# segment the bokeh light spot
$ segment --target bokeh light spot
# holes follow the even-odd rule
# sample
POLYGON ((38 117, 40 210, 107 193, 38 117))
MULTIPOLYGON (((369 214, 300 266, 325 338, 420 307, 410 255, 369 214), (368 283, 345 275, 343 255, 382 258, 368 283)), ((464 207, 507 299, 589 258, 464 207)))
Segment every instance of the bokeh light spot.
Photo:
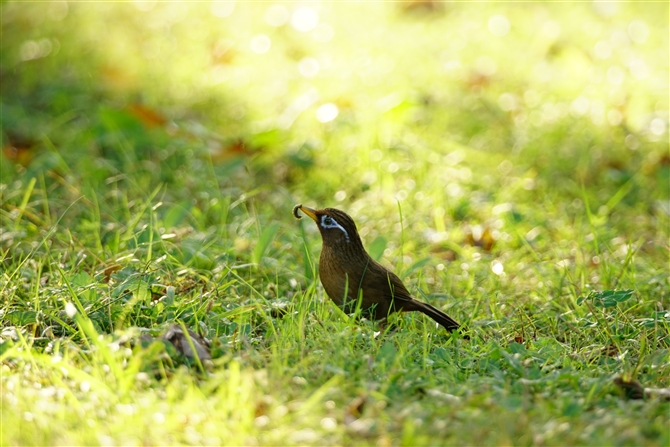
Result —
POLYGON ((298 64, 298 69, 301 75, 307 78, 311 78, 317 75, 320 70, 320 66, 319 62, 315 59, 310 57, 307 57, 300 60, 298 64))
POLYGON ((502 110, 507 111, 511 111, 517 109, 518 103, 516 96, 510 93, 503 93, 498 99, 498 104, 502 110))
POLYGON ((650 131, 655 135, 662 135, 665 131, 666 127, 666 123, 661 118, 656 118, 651 121, 650 126, 650 131))
POLYGON ((617 48, 630 44, 630 40, 628 35, 625 32, 617 30, 612 33, 609 39, 612 47, 617 48))
POLYGON ((382 159, 383 155, 381 151, 377 149, 375 149, 370 152, 370 160, 373 162, 379 161, 382 159))
POLYGON ((20 56, 23 61, 42 58, 50 54, 52 50, 52 45, 50 39, 42 39, 39 41, 28 40, 21 45, 20 52, 20 56))
POLYGON ((579 97, 572 101, 570 108, 571 114, 576 117, 582 116, 588 112, 590 104, 589 100, 583 96, 579 96, 579 97))
POLYGON ((524 101, 526 105, 530 108, 536 107, 539 103, 540 99, 539 94, 534 90, 530 89, 524 92, 524 101))
POLYGON ((628 33, 631 39, 636 43, 640 44, 646 42, 649 36, 649 29, 645 22, 639 20, 635 20, 630 23, 628 29, 628 33))
POLYGON ((617 13, 619 6, 616 2, 612 1, 599 1, 593 3, 593 7, 595 11, 599 14, 604 17, 610 17, 617 13))
POLYGON ((500 37, 504 36, 508 34, 510 30, 510 24, 508 20, 505 16, 499 15, 494 15, 489 19, 488 24, 488 28, 491 33, 496 36, 500 37))
POLYGON ((324 43, 328 42, 332 40, 334 36, 334 30, 330 25, 326 24, 319 24, 313 31, 313 36, 315 40, 319 42, 324 43))
POLYGON ((65 305, 65 311, 67 316, 71 318, 73 318, 77 313, 77 309, 73 303, 69 302, 68 301, 65 305))
POLYGON ((615 65, 609 68, 607 72, 607 78, 610 83, 614 85, 618 85, 622 84, 625 78, 625 73, 621 67, 615 65))
POLYGON ((601 125, 604 124, 605 118, 605 103, 601 100, 593 100, 590 104, 590 117, 592 122, 597 125, 601 125))
POLYGON ((277 27, 284 25, 289 19, 290 14, 286 7, 282 5, 272 5, 266 10, 265 15, 265 22, 272 26, 277 27))
POLYGON ((635 150, 639 149, 640 145, 639 141, 635 136, 631 134, 626 137, 624 141, 625 145, 631 150, 635 150))
POLYGON ((542 27, 542 31, 546 36, 550 38, 555 39, 559 37, 561 32, 561 26, 557 21, 549 20, 544 23, 542 27))
POLYGON ((265 34, 261 34, 256 36, 252 38, 250 45, 251 50, 255 53, 259 54, 263 54, 270 50, 271 45, 271 41, 269 37, 265 34))
POLYGON ((649 75, 649 71, 644 61, 640 59, 634 59, 629 62, 628 67, 631 74, 636 80, 642 80, 646 79, 649 75))
POLYGON ((336 419, 328 417, 326 417, 321 420, 320 424, 323 429, 328 431, 332 431, 336 429, 337 427, 337 423, 336 419))
POLYGON ((134 5, 138 10, 143 11, 149 11, 154 8, 156 4, 156 0, 134 0, 134 5))
MULTIPOLYGON (((510 173, 513 168, 513 164, 508 160, 504 160, 499 164, 498 169, 501 174, 506 175, 510 173)), ((503 204, 502 207, 507 208, 509 204, 503 204)), ((497 214, 495 210, 496 207, 494 207, 494 213, 496 213, 497 214)), ((511 208, 506 210, 507 211, 511 210, 511 208)), ((497 205, 500 206, 502 205, 497 205)))
POLYGON ((164 414, 159 412, 157 412, 153 414, 152 417, 153 422, 157 424, 161 424, 165 423, 165 419, 166 421, 164 414))
POLYGON ((317 109, 316 113, 316 117, 318 121, 324 123, 329 122, 335 119, 338 115, 339 111, 336 105, 332 103, 327 103, 322 105, 317 109))
POLYGON ((49 13, 50 18, 54 21, 59 21, 64 19, 68 15, 69 9, 67 1, 55 1, 49 3, 50 15, 49 13))
POLYGON ((212 3, 211 10, 214 15, 221 18, 225 18, 229 16, 234 12, 235 6, 235 1, 213 1, 212 3))
POLYGON ((491 265, 491 269, 493 273, 499 276, 503 274, 504 272, 504 268, 503 264, 499 261, 498 260, 494 260, 491 265))
POLYGON ((610 57, 612 50, 609 43, 604 40, 600 40, 602 41, 597 42, 594 48, 594 52, 596 56, 601 59, 606 59, 610 57))
POLYGON ((454 77, 458 77, 462 76, 462 66, 459 60, 449 60, 443 64, 443 68, 445 72, 449 75, 454 77))
POLYGON ((257 427, 265 427, 270 422, 270 418, 266 415, 262 415, 256 418, 255 418, 254 422, 257 427))
POLYGON ((610 124, 614 126, 619 125, 622 121, 623 117, 620 111, 616 109, 611 109, 607 114, 607 118, 610 124))
POLYGON ((312 8, 306 7, 298 7, 294 12, 291 17, 290 23, 297 31, 302 32, 307 32, 313 30, 318 25, 319 19, 318 13, 312 8))
POLYGON ((189 21, 189 25, 187 33, 188 37, 196 41, 201 41, 205 39, 209 34, 209 27, 205 21, 197 19, 193 19, 189 21))
POLYGON ((32 40, 28 40, 21 45, 20 52, 21 59, 24 61, 35 59, 38 57, 39 51, 39 47, 37 43, 32 40))
POLYGON ((496 73, 497 69, 496 63, 490 58, 486 56, 482 56, 477 59, 475 63, 475 67, 478 73, 485 76, 490 76, 496 73))

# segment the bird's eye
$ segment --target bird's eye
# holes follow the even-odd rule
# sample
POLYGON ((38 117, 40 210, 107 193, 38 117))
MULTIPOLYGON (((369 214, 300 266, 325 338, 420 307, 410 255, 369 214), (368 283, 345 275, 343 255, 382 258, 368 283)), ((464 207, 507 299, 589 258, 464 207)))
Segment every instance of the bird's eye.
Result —
POLYGON ((321 226, 324 228, 342 228, 334 218, 328 215, 323 215, 321 219, 321 226))
POLYGON ((323 215, 321 219, 321 227, 325 229, 338 229, 343 232, 343 233, 348 243, 349 241, 349 235, 345 228, 340 225, 335 219, 328 215, 323 215))

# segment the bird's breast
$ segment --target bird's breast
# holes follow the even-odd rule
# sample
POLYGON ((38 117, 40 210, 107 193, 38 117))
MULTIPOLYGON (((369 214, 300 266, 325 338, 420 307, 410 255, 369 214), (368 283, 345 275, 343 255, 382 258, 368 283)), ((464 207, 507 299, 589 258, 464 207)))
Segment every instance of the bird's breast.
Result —
POLYGON ((358 291, 364 270, 364 266, 360 266, 358 262, 353 258, 327 249, 323 249, 319 261, 319 273, 322 284, 327 294, 334 302, 340 306, 346 301, 356 299, 358 295, 358 291))

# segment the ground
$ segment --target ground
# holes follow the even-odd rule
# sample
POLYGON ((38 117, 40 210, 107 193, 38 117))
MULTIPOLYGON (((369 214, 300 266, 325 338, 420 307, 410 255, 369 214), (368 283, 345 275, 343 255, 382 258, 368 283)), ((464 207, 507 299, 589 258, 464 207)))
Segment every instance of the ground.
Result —
POLYGON ((657 397, 633 399, 614 383, 617 376, 653 388, 670 387, 670 299, 669 295, 670 159, 668 152, 668 4, 658 3, 442 3, 438 2, 282 3, 141 3, 5 2, 1 5, 2 147, 0 192, 1 437, 3 445, 174 445, 669 445, 670 404, 657 397), (430 302, 467 326, 470 339, 451 336, 423 315, 395 316, 387 327, 345 315, 326 298, 318 279, 319 232, 310 219, 294 220, 291 209, 297 204, 341 208, 354 218, 369 253, 400 276, 416 298, 430 302))

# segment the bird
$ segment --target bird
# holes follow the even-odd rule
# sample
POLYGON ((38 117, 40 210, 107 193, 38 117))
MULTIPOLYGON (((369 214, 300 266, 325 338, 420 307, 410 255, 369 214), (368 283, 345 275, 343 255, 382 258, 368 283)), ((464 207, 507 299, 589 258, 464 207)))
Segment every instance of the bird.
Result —
POLYGON ((359 310, 362 315, 373 320, 385 320, 390 313, 418 311, 428 316, 444 327, 447 331, 452 332, 461 328, 460 324, 445 313, 427 303, 414 299, 399 277, 372 258, 365 250, 353 219, 343 211, 334 208, 314 209, 299 204, 293 208, 294 217, 300 220, 299 210, 312 219, 316 223, 322 238, 322 249, 319 260, 319 276, 326 293, 334 303, 346 313, 353 313, 359 310))

